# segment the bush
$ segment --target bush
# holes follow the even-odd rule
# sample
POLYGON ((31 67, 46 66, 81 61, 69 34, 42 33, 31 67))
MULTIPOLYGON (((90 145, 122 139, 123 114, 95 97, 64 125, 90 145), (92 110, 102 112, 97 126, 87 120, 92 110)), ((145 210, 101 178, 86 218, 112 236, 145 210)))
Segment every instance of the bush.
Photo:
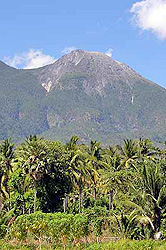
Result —
POLYGON ((88 222, 86 217, 82 215, 76 215, 61 213, 50 214, 46 214, 41 212, 37 212, 29 215, 23 215, 19 216, 13 224, 11 228, 10 233, 11 237, 15 238, 18 240, 24 240, 30 236, 36 239, 36 238, 40 241, 45 240, 57 243, 57 244, 61 243, 64 247, 70 242, 76 241, 78 242, 89 234, 88 226, 88 222))
POLYGON ((92 233, 93 231, 93 233, 97 238, 102 235, 104 229, 104 225, 108 224, 108 216, 109 214, 106 208, 101 207, 97 206, 96 207, 85 209, 83 212, 84 216, 86 217, 89 222, 89 228, 92 233))

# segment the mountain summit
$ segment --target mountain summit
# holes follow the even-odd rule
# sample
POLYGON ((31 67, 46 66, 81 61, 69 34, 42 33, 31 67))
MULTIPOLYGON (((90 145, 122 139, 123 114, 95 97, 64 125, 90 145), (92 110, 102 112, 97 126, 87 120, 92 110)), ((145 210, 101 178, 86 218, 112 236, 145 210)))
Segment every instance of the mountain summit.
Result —
MULTIPOLYGON (((49 92, 55 87, 57 88, 61 88, 65 87, 60 84, 62 78, 68 74, 73 73, 82 75, 82 77, 86 78, 84 82, 83 88, 87 94, 91 94, 92 92, 98 94, 103 95, 107 86, 108 85, 112 86, 119 82, 126 82, 127 85, 131 87, 138 82, 145 81, 145 79, 140 75, 125 64, 114 60, 110 57, 103 53, 99 52, 89 52, 82 50, 75 50, 59 59, 51 65, 38 69, 37 72, 38 78, 45 89, 49 92)), ((146 81, 147 84, 151 82, 146 81)))
MULTIPOLYGON (((47 138, 54 139, 67 140, 74 134, 80 136, 84 142, 94 139, 102 141, 106 143, 117 142, 127 137, 143 137, 147 136, 155 140, 166 140, 165 126, 166 124, 166 90, 154 83, 145 79, 139 74, 125 64, 114 60, 105 54, 98 52, 89 52, 81 50, 75 50, 56 61, 52 64, 37 69, 29 70, 19 70, 10 68, 10 73, 3 69, 3 74, 0 75, 0 87, 4 89, 5 96, 9 95, 10 103, 12 107, 2 121, 4 129, 9 120, 14 122, 15 128, 5 129, 5 134, 1 131, 1 138, 11 134, 22 137, 32 133, 42 134, 47 138), (5 92, 7 85, 16 91, 5 92)), ((1 108, 0 113, 0 117, 4 117, 4 112, 1 108)), ((4 65, 0 66, 0 72, 4 65)))

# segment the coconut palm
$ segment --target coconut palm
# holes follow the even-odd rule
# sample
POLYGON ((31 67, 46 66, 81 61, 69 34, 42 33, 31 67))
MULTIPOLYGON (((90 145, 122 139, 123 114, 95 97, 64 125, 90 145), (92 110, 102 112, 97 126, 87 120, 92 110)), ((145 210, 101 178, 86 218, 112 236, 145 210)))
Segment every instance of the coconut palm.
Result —
POLYGON ((110 146, 109 148, 104 150, 103 159, 104 159, 104 163, 106 167, 102 173, 102 177, 104 190, 104 193, 107 193, 109 197, 109 209, 113 209, 113 201, 114 197, 117 192, 121 192, 125 193, 129 190, 130 181, 133 177, 133 175, 131 169, 126 167, 122 162, 122 155, 121 155, 116 147, 112 147, 110 146))
POLYGON ((155 156, 159 154, 160 154, 160 149, 155 147, 152 142, 148 139, 142 139, 140 138, 139 140, 135 141, 135 143, 137 147, 137 156, 139 161, 142 161, 148 158, 148 159, 152 159, 155 156))
POLYGON ((70 141, 66 143, 66 149, 69 150, 74 150, 76 148, 78 140, 81 139, 77 136, 76 135, 72 136, 73 137, 69 140, 70 141))
POLYGON ((82 192, 86 182, 87 182, 87 176, 86 161, 87 157, 86 146, 82 145, 77 145, 79 138, 78 136, 74 135, 66 145, 66 147, 67 151, 70 156, 69 159, 70 159, 68 165, 69 165, 68 172, 69 170, 71 180, 74 186, 78 189, 79 193, 79 212, 81 212, 82 206, 82 192))
POLYGON ((162 170, 163 166, 160 163, 156 162, 148 162, 144 164, 144 166, 142 176, 142 181, 145 191, 150 199, 153 207, 153 222, 155 230, 161 229, 160 228, 162 215, 166 212, 166 182, 165 178, 166 176, 166 172, 162 170))
POLYGON ((98 184, 100 181, 100 176, 99 169, 102 169, 104 167, 103 163, 101 159, 101 157, 100 150, 101 152, 100 142, 95 141, 91 141, 90 146, 88 150, 87 166, 88 174, 94 190, 94 198, 96 201, 97 195, 97 188, 98 184))
POLYGON ((78 188, 79 192, 79 212, 81 212, 82 206, 82 193, 83 189, 85 186, 88 180, 87 178, 88 174, 86 163, 87 155, 87 153, 80 149, 78 149, 75 151, 70 163, 71 163, 69 170, 70 172, 73 184, 78 188))
POLYGON ((165 163, 164 166, 161 162, 152 160, 147 160, 141 163, 142 168, 141 166, 139 169, 139 173, 140 177, 137 184, 133 184, 133 189, 134 197, 133 201, 129 201, 129 204, 134 207, 133 208, 137 209, 138 214, 141 221, 147 224, 150 224, 152 231, 153 236, 156 232, 160 230, 161 223, 162 219, 165 215, 166 211, 166 180, 165 163))
MULTIPOLYGON (((2 141, 2 143, 0 146, 0 192, 4 200, 5 199, 10 198, 10 190, 8 186, 8 181, 10 172, 12 172, 12 163, 14 159, 14 143, 12 143, 10 139, 9 139, 2 141)), ((2 207, 2 203, 0 206, 0 210, 2 207)), ((9 210, 10 208, 10 202, 9 204, 9 210)))
POLYGON ((123 167, 128 168, 132 166, 133 167, 135 167, 135 161, 138 157, 137 152, 137 145, 135 141, 134 140, 130 140, 126 139, 125 141, 124 139, 124 145, 122 146, 117 145, 117 149, 118 149, 121 156, 121 162, 122 166, 125 166, 123 167))
POLYGON ((19 164, 21 164, 24 169, 25 173, 29 174, 32 179, 33 179, 34 185, 34 213, 36 210, 36 205, 37 191, 36 184, 38 179, 39 181, 42 177, 43 179, 44 174, 48 173, 49 169, 48 168, 49 164, 48 163, 49 159, 47 157, 47 146, 44 140, 40 139, 38 139, 36 135, 32 136, 28 136, 24 144, 23 142, 20 147, 17 150, 17 155, 19 160, 19 164))

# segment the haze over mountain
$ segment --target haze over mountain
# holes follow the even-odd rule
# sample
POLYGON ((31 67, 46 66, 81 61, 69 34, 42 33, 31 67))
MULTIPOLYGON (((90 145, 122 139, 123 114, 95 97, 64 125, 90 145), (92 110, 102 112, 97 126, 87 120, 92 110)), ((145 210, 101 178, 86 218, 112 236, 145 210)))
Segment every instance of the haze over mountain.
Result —
POLYGON ((74 134, 80 136, 84 142, 94 139, 100 140, 105 143, 118 142, 127 137, 134 138, 147 136, 154 140, 166 140, 166 134, 165 130, 166 120, 166 90, 153 82, 147 80, 125 64, 114 60, 103 53, 95 52, 88 52, 81 50, 76 50, 64 56, 52 64, 41 68, 30 70, 20 70, 12 68, 1 62, 0 63, 0 85, 1 89, 0 98, 1 105, 0 112, 0 140, 10 136, 14 137, 18 139, 26 136, 30 134, 40 134, 51 139, 60 139, 64 141, 68 139, 74 134))

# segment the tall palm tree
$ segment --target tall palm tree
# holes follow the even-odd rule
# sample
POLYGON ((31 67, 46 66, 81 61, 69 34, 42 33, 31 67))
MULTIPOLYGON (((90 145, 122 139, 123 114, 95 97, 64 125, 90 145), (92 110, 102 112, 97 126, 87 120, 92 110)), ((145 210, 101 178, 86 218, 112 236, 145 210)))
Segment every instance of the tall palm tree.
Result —
POLYGON ((87 153, 86 153, 84 145, 77 145, 78 140, 80 139, 78 136, 74 135, 66 145, 67 152, 68 152, 70 156, 69 158, 70 160, 68 166, 69 164, 68 172, 69 170, 71 180, 73 184, 79 191, 79 212, 81 212, 82 206, 82 192, 86 182, 86 177, 87 173, 86 168, 86 163, 87 153))
POLYGON ((109 209, 113 209, 113 203, 114 197, 117 192, 127 192, 128 187, 130 183, 131 177, 132 179, 131 174, 132 174, 130 168, 126 168, 126 164, 122 164, 122 160, 124 160, 116 147, 112 147, 110 146, 109 148, 104 150, 104 154, 102 156, 104 160, 105 168, 102 174, 103 185, 104 187, 104 192, 108 194, 109 198, 109 209))
POLYGON ((136 160, 138 156, 137 155, 137 145, 135 141, 134 140, 130 140, 126 139, 125 141, 124 139, 124 145, 122 146, 117 145, 117 150, 118 148, 120 155, 121 153, 121 164, 125 167, 127 168, 131 166, 134 166, 135 160, 136 160))
POLYGON ((145 190, 151 200, 153 205, 153 209, 154 215, 153 221, 155 229, 155 230, 160 229, 162 214, 166 212, 166 182, 165 178, 166 176, 166 172, 164 171, 162 171, 162 166, 157 161, 156 163, 152 162, 147 162, 149 163, 145 163, 144 166, 142 176, 142 182, 145 190))
POLYGON ((82 193, 83 189, 85 186, 87 182, 87 177, 88 175, 86 165, 86 153, 81 151, 82 150, 77 150, 71 161, 71 174, 73 183, 75 184, 79 191, 79 212, 81 212, 82 208, 82 193))
POLYGON ((88 155, 86 148, 84 145, 77 145, 77 140, 78 142, 79 138, 78 136, 73 136, 70 141, 66 144, 66 148, 68 151, 70 155, 69 169, 70 175, 71 180, 76 187, 79 191, 79 212, 81 212, 82 208, 82 192, 84 187, 87 182, 87 178, 88 174, 87 169, 86 162, 88 155))
POLYGON ((166 212, 166 178, 165 163, 163 166, 163 163, 157 160, 151 160, 147 159, 147 160, 141 163, 141 167, 138 168, 140 177, 137 184, 133 183, 134 197, 135 197, 132 202, 129 202, 131 206, 132 206, 137 210, 141 220, 145 220, 150 223, 152 229, 153 235, 158 231, 160 230, 161 222, 166 212))
POLYGON ((49 166, 48 162, 47 153, 47 146, 44 140, 42 139, 38 139, 36 135, 32 136, 32 135, 28 137, 27 137, 26 141, 17 149, 17 153, 19 161, 19 162, 22 166, 23 167, 25 172, 30 175, 33 180, 34 184, 34 213, 36 210, 36 206, 37 190, 36 186, 37 180, 39 180, 45 176, 43 175, 49 171, 48 166, 49 166))
MULTIPOLYGON (((14 159, 14 143, 11 142, 11 139, 7 139, 7 140, 2 141, 2 143, 0 146, 0 192, 2 195, 3 199, 7 199, 7 196, 10 200, 10 190, 8 186, 8 181, 10 172, 12 172, 12 163, 14 159)), ((0 208, 1 209, 2 207, 2 203, 1 201, 0 208)), ((10 208, 10 201, 9 203, 9 210, 10 208)))
POLYGON ((69 150, 74 150, 76 148, 77 144, 77 142, 78 142, 80 138, 78 136, 74 135, 75 136, 71 136, 73 137, 69 140, 70 141, 66 143, 66 149, 69 150))
POLYGON ((98 183, 100 180, 100 176, 99 169, 102 169, 104 167, 101 158, 101 150, 102 150, 100 146, 100 142, 95 141, 91 141, 90 146, 88 150, 87 167, 88 172, 90 179, 91 182, 94 190, 94 198, 96 201, 97 195, 97 187, 98 183))
POLYGON ((155 147, 152 142, 148 139, 142 139, 140 138, 139 140, 135 141, 137 148, 137 152, 138 160, 141 161, 142 161, 148 158, 150 159, 157 155, 159 155, 161 150, 160 149, 155 147))

